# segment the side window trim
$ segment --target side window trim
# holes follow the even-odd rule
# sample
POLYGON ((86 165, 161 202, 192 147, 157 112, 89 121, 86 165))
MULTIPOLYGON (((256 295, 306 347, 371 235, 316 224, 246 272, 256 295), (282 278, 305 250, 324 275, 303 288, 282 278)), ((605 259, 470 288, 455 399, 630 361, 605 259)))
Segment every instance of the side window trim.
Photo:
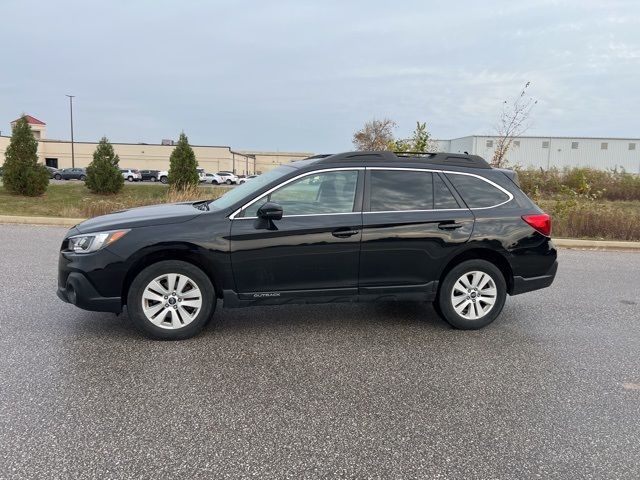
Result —
POLYGON ((330 168, 311 171, 295 176, 275 186, 251 200, 235 211, 229 217, 230 220, 256 219, 258 217, 246 217, 240 215, 248 208, 263 198, 268 197, 274 192, 290 183, 305 177, 321 173, 337 171, 357 171, 358 173, 354 202, 354 206, 352 212, 326 213, 302 214, 286 215, 283 217, 299 217, 314 216, 337 215, 348 215, 356 213, 361 214, 362 196, 362 189, 361 185, 364 180, 364 167, 338 167, 336 168, 330 168))
POLYGON ((509 191, 492 181, 480 175, 464 172, 441 170, 422 168, 398 167, 366 167, 365 197, 363 207, 363 214, 380 213, 422 212, 443 211, 485 210, 498 207, 512 201, 514 197, 509 191), (460 205, 465 205, 466 208, 446 209, 403 210, 393 211, 370 211, 370 186, 371 182, 370 173, 371 170, 396 170, 409 171, 430 172, 439 174, 444 180, 446 184, 460 205), (446 176, 446 174, 464 175, 478 178, 504 193, 508 196, 508 199, 498 204, 486 207, 481 207, 469 208, 446 176))

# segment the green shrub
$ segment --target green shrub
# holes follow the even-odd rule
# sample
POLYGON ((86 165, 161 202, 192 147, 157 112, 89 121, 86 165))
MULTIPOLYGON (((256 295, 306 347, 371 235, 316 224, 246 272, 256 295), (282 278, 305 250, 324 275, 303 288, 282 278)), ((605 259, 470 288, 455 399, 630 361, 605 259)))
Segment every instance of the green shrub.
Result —
POLYGON ((7 190, 14 194, 29 196, 39 196, 45 193, 49 182, 49 172, 42 164, 38 164, 37 152, 38 144, 24 114, 16 123, 12 131, 11 141, 5 152, 5 162, 3 166, 3 182, 7 190))
POLYGON ((87 168, 87 176, 85 184, 93 193, 104 194, 115 194, 122 190, 124 183, 124 179, 118 167, 119 162, 119 158, 115 153, 112 146, 105 136, 100 141, 93 155, 93 160, 87 168))
POLYGON ((170 168, 168 174, 168 182, 172 189, 179 191, 188 189, 199 184, 199 177, 197 171, 197 162, 194 151, 189 145, 187 136, 183 133, 181 133, 176 147, 173 151, 170 157, 170 168))

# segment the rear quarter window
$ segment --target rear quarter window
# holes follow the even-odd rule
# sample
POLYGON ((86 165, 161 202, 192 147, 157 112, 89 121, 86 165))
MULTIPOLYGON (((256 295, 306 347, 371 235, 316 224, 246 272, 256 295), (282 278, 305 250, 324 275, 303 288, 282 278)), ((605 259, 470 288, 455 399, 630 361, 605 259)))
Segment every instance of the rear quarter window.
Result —
POLYGON ((496 206, 505 203, 511 199, 510 195, 484 180, 475 176, 459 174, 447 173, 446 175, 469 208, 484 208, 496 206))

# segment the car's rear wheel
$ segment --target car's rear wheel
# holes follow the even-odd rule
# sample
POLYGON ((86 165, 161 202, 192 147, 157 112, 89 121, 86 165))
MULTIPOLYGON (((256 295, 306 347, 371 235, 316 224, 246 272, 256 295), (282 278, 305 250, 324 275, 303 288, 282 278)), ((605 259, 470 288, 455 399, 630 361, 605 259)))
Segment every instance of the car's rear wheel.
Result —
POLYGON ((152 182, 156 182, 157 180, 155 176, 151 176, 149 180, 152 182))
POLYGON ((128 176, 127 179, 129 182, 133 182, 134 178, 132 176, 128 176))
POLYGON ((196 334, 208 323, 215 309, 216 297, 213 285, 205 273, 190 263, 174 260, 157 262, 140 272, 133 281, 129 290, 127 301, 127 308, 132 322, 141 330, 152 337, 160 339, 181 339, 188 338, 196 334))
POLYGON ((453 326, 460 329, 479 329, 493 322, 502 311, 506 297, 506 283, 502 272, 493 264, 487 261, 478 259, 463 262, 453 268, 445 277, 440 286, 438 297, 438 310, 446 321, 453 326))
POLYGON ((79 178, 80 181, 84 181, 86 180, 86 176, 85 175, 81 175, 79 178))
POLYGON ((231 185, 232 183, 233 182, 229 179, 225 182, 227 185, 231 185))
POLYGON ((59 174, 55 174, 53 178, 57 180, 62 180, 62 176, 59 174))
POLYGON ((212 180, 212 185, 219 185, 219 182, 216 180, 212 180))

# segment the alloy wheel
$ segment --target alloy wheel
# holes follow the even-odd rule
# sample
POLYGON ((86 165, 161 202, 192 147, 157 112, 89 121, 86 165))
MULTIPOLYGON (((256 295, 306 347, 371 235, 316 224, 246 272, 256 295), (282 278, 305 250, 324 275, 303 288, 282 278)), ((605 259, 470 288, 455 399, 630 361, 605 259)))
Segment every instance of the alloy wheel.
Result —
POLYGON ((495 282, 488 273, 480 271, 471 271, 462 275, 454 284, 451 294, 451 302, 456 313, 465 319, 470 320, 475 320, 480 319, 487 315, 493 307, 497 299, 497 290, 495 282))
POLYGON ((179 329, 189 324, 196 318, 202 307, 202 293, 195 281, 183 274, 169 273, 154 278, 145 288, 142 297, 142 309, 147 319, 156 326, 167 329, 179 329))

